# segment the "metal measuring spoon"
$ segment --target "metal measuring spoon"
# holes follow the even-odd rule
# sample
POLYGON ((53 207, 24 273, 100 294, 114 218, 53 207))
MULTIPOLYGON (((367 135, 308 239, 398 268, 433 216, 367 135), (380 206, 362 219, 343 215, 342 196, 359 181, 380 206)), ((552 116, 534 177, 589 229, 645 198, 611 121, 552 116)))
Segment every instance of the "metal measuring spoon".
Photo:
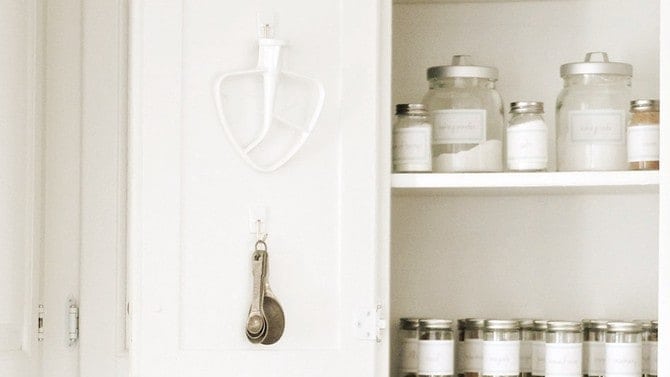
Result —
POLYGON ((267 323, 267 332, 261 343, 265 345, 275 344, 280 339, 283 334, 285 326, 285 319, 282 307, 271 290, 266 276, 265 278, 264 287, 265 294, 263 303, 263 307, 267 323))
POLYGON ((253 296, 251 305, 247 320, 246 331, 247 338, 253 343, 259 343, 265 338, 268 330, 266 316, 264 312, 265 280, 267 252, 258 248, 260 246, 257 242, 256 249, 253 255, 252 260, 253 286, 253 296))

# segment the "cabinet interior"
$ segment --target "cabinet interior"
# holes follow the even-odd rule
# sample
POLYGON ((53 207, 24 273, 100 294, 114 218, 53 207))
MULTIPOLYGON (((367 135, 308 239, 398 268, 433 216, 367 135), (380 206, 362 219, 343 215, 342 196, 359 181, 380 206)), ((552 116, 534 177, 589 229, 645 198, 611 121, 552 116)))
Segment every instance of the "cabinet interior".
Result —
MULTIPOLYGON (((656 318, 658 306, 658 193, 656 189, 564 191, 557 189, 537 192, 487 190, 469 193, 465 190, 418 191, 396 189, 392 194, 391 231, 391 323, 395 325, 404 316, 459 318, 469 316, 579 319, 589 317, 620 318, 656 318)), ((393 4, 392 67, 392 104, 420 102, 428 87, 425 77, 427 67, 450 64, 452 54, 471 54, 477 64, 496 66, 500 72, 497 88, 503 98, 506 113, 511 101, 536 100, 545 102, 545 117, 550 130, 550 145, 554 144, 554 109, 556 98, 562 86, 559 70, 560 64, 581 61, 588 51, 607 51, 611 60, 633 64, 633 98, 659 98, 659 1, 566 0, 551 1, 440 2, 436 3, 403 2, 393 4)), ((396 371, 397 333, 392 330, 391 373, 396 371)), ((550 170, 555 170, 555 148, 550 148, 550 170)))

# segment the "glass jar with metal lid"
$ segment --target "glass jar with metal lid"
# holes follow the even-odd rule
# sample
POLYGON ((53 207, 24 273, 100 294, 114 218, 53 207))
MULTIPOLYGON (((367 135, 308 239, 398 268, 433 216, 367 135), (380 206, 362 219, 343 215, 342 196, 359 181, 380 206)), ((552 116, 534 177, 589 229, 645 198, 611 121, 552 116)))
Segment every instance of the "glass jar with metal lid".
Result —
POLYGON ((507 169, 513 171, 543 171, 547 169, 548 157, 548 128, 543 118, 544 109, 543 102, 529 101, 518 101, 510 104, 512 115, 506 131, 506 157, 507 169))
POLYGON ((628 169, 626 146, 626 124, 631 91, 631 82, 633 69, 630 64, 609 61, 608 55, 604 52, 589 52, 583 62, 563 64, 560 70, 565 85, 557 98, 556 114, 558 171, 595 171, 624 170, 628 169))
POLYGON ((398 104, 396 107, 396 120, 393 126, 393 168, 395 173, 412 172, 430 172, 432 167, 431 148, 431 137, 432 129, 428 119, 428 114, 423 104, 398 104))
POLYGON ((538 377, 545 376, 545 346, 547 325, 548 321, 546 320, 534 320, 534 336, 532 352, 531 368, 533 377, 538 377))
POLYGON ((644 376, 649 375, 650 365, 649 343, 649 339, 651 330, 651 320, 633 320, 633 322, 639 324, 642 330, 641 333, 641 361, 642 375, 644 376))
POLYGON ((520 372, 519 377, 532 377, 532 346, 534 338, 534 321, 531 319, 519 319, 520 331, 520 366, 519 364, 520 372))
POLYGON ((482 376, 510 376, 518 377, 519 372, 520 338, 520 329, 519 322, 515 320, 486 320, 484 326, 484 340, 482 350, 482 376))
POLYGON ((642 372, 641 361, 641 336, 642 328, 640 324, 632 322, 609 322, 607 325, 605 355, 606 355, 605 376, 635 377, 641 376, 642 372))
POLYGON ((658 336, 658 320, 651 320, 651 326, 648 341, 649 363, 649 370, 648 377, 657 377, 658 373, 657 371, 658 365, 658 350, 657 346, 658 336))
POLYGON ((651 99, 639 99, 630 102, 631 119, 627 128, 627 156, 630 170, 659 170, 659 138, 660 134, 659 127, 659 101, 651 99))
POLYGON ((418 371, 417 375, 421 377, 452 377, 454 374, 454 344, 452 327, 452 321, 443 319, 420 319, 419 324, 418 363, 418 371))
POLYGON ((503 103, 495 85, 498 78, 498 69, 493 67, 473 65, 469 55, 457 55, 452 58, 452 65, 431 67, 427 71, 427 79, 429 83, 429 90, 422 100, 430 113, 433 126, 433 172, 481 172, 502 171, 503 165, 502 141, 504 124, 503 103))
POLYGON ((458 342, 456 346, 456 356, 455 360, 456 366, 455 366, 458 377, 464 377, 464 351, 465 329, 465 325, 466 319, 457 319, 458 342))
POLYGON ((545 376, 550 377, 581 377, 582 373, 582 326, 580 322, 564 321, 549 321, 547 325, 545 347, 545 376))
POLYGON ((583 376, 588 377, 603 377, 605 374, 605 351, 607 320, 594 320, 582 320, 583 330, 583 376))
POLYGON ((461 363, 464 377, 480 377, 482 370, 482 353, 484 337, 484 332, 485 320, 483 319, 469 318, 465 320, 463 349, 461 355, 462 358, 461 363))
POLYGON ((419 319, 415 318, 400 318, 400 339, 401 343, 400 348, 400 356, 399 377, 414 377, 417 375, 418 367, 418 357, 419 323, 419 319))

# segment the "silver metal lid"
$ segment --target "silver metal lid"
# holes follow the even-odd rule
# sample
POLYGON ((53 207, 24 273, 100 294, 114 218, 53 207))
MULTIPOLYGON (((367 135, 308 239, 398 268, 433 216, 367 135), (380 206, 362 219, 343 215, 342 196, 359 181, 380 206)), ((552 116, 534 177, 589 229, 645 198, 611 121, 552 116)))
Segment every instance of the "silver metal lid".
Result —
POLYGON ((466 319, 458 319, 457 322, 457 326, 458 330, 462 330, 465 329, 466 323, 466 319))
POLYGON ((543 102, 535 101, 520 101, 516 102, 512 102, 509 107, 511 108, 510 113, 520 114, 529 113, 544 113, 543 102))
POLYGON ((515 320, 485 320, 485 329, 490 330, 519 330, 519 322, 515 320))
POLYGON ((607 323, 611 321, 606 320, 596 319, 585 319, 583 320, 582 321, 582 325, 585 331, 586 330, 606 330, 607 328, 607 323))
POLYGON ((614 332, 635 333, 639 333, 642 331, 642 327, 640 324, 632 322, 626 322, 619 321, 615 322, 608 322, 607 327, 607 332, 614 332))
POLYGON ((427 329, 444 330, 451 329, 452 324, 453 320, 439 319, 420 319, 419 322, 419 327, 422 329, 427 329))
POLYGON ((396 104, 396 115, 427 115, 428 113, 424 105, 422 104, 396 104))
POLYGON ((467 318, 465 321, 465 328, 469 330, 472 330, 483 329, 485 326, 486 319, 475 318, 467 318))
POLYGON ((658 320, 652 320, 651 323, 651 330, 656 330, 657 332, 658 328, 658 320))
POLYGON ((572 75, 587 74, 604 74, 613 75, 632 76, 633 72, 633 68, 631 64, 616 62, 610 62, 606 52, 588 52, 583 62, 569 63, 561 65, 560 70, 561 77, 572 75), (597 62, 594 58, 595 55, 601 55, 601 60, 597 62))
POLYGON ((582 332, 582 326, 581 322, 569 321, 547 321, 547 331, 550 332, 562 331, 569 332, 582 332))
POLYGON ((533 321, 534 325, 534 330, 539 331, 544 331, 547 329, 547 325, 548 321, 546 320, 535 320, 533 321))
POLYGON ((534 320, 532 319, 514 319, 518 321, 520 329, 524 330, 533 329, 534 327, 534 320))
POLYGON ((418 329, 420 320, 417 318, 402 318, 401 317, 400 322, 401 329, 406 330, 414 330, 418 329))
POLYGON ((452 58, 452 64, 444 66, 435 66, 427 69, 427 80, 455 77, 470 78, 486 78, 494 81, 498 79, 498 69, 494 67, 473 65, 471 62, 471 55, 454 55, 452 58))
POLYGON ((631 112, 640 112, 653 111, 658 112, 660 108, 660 101, 655 99, 637 99, 630 102, 631 112))
POLYGON ((651 321, 649 320, 644 320, 636 319, 632 321, 635 323, 640 324, 640 327, 641 325, 643 331, 649 331, 647 330, 651 329, 651 321))

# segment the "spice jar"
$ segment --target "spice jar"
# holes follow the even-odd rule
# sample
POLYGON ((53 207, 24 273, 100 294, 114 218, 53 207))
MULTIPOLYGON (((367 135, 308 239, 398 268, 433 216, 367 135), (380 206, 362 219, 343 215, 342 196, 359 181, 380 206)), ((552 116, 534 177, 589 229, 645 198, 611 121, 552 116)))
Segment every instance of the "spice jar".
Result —
POLYGON ((469 318, 465 320, 464 337, 463 347, 461 355, 462 359, 462 364, 463 375, 466 377, 480 377, 482 370, 482 358, 484 335, 485 320, 483 319, 469 318))
POLYGON ((452 321, 441 319, 420 319, 419 324, 418 363, 418 371, 417 375, 421 377, 451 377, 454 373, 454 348, 453 333, 451 329, 452 321))
POLYGON ((458 342, 456 348, 456 372, 459 377, 464 377, 464 353, 465 349, 464 345, 465 337, 465 327, 466 319, 458 319, 457 322, 458 338, 458 342))
POLYGON ((535 377, 545 376, 545 347, 547 324, 548 321, 544 320, 534 320, 534 337, 532 351, 532 358, 531 362, 532 376, 535 377))
POLYGON ((393 168, 395 173, 418 172, 430 172, 432 163, 431 154, 431 126, 428 120, 428 114, 423 104, 398 104, 396 107, 396 120, 393 126, 393 168))
POLYGON ((542 102, 512 102, 510 105, 512 115, 507 128, 506 135, 506 152, 507 156, 506 160, 508 170, 515 171, 543 171, 547 169, 548 155, 548 129, 542 115, 544 112, 542 102))
POLYGON ((649 373, 646 375, 649 377, 657 377, 658 373, 657 371, 658 365, 658 348, 657 344, 658 338, 658 321, 656 320, 651 321, 651 326, 648 341, 649 363, 649 373))
POLYGON ((641 364, 641 333, 642 329, 639 324, 631 322, 609 322, 607 325, 606 342, 606 357, 605 376, 630 377, 636 377, 641 376, 642 371, 641 364))
POLYGON ((502 143, 504 120, 502 99, 496 89, 495 84, 498 78, 498 70, 492 67, 473 65, 469 55, 457 55, 452 58, 452 65, 432 67, 427 70, 427 79, 429 83, 429 90, 422 101, 430 112, 433 125, 433 172, 483 172, 502 171, 502 143))
POLYGON ((592 52, 587 54, 584 62, 564 64, 560 70, 565 85, 558 97, 556 111, 558 171, 592 171, 627 170, 628 166, 627 160, 625 128, 631 91, 632 65, 623 63, 610 62, 607 54, 603 52, 592 52), (596 56, 600 56, 600 60, 596 60, 596 56))
POLYGON ((545 348, 545 375, 548 377, 581 377, 582 373, 582 327, 580 322, 562 321, 548 321, 547 326, 545 348))
POLYGON ((627 156, 630 170, 659 170, 659 100, 639 99, 630 102, 631 119, 627 131, 627 156))
POLYGON ((641 327, 641 361, 642 375, 645 376, 649 374, 650 366, 649 341, 650 334, 651 330, 651 321, 645 320, 635 320, 632 322, 639 324, 641 327))
POLYGON ((520 337, 521 341, 520 346, 520 357, 519 366, 520 370, 519 377, 532 377, 532 347, 534 336, 534 324, 532 319, 519 319, 520 331, 520 337))
POLYGON ((419 323, 419 319, 415 318, 400 318, 400 339, 401 339, 399 376, 404 377, 414 377, 417 375, 418 361, 417 352, 418 354, 419 323))
POLYGON ((605 374, 605 351, 607 320, 585 320, 582 322, 583 326, 583 376, 588 377, 603 377, 605 374))
POLYGON ((520 338, 520 333, 519 322, 514 320, 485 320, 484 339, 482 351, 482 376, 503 376, 518 377, 519 372, 520 338))

